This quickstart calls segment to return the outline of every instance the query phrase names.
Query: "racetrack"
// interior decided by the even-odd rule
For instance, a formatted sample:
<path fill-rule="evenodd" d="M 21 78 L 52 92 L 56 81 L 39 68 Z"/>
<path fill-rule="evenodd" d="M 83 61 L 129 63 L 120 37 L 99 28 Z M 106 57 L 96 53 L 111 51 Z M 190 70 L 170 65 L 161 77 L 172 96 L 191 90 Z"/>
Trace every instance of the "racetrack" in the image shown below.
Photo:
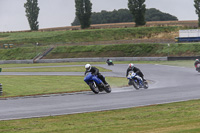
<path fill-rule="evenodd" d="M 15 98 L 11 98 L 0 100 L 0 120 L 5 120 L 27 118 L 47 116 L 69 114 L 106 110 L 117 109 L 158 104 L 198 99 L 200 98 L 200 75 L 195 70 L 191 68 L 177 67 L 161 65 L 141 64 L 135 65 L 140 68 L 143 72 L 145 74 L 145 78 L 151 82 L 150 86 L 148 90 L 140 89 L 142 90 L 135 90 L 132 86 L 128 87 L 120 88 L 112 88 L 111 94 L 101 93 L 97 95 L 90 91 L 88 92 L 71 93 L 50 95 L 38 96 Z M 105 72 L 101 74 L 108 76 L 112 76 L 125 77 L 126 70 L 128 65 L 126 64 L 115 64 L 115 66 L 100 65 L 96 65 L 112 70 L 112 72 Z M 83 75 L 84 72 L 71 73 L 65 72 L 28 72 L 2 72 L 1 75 Z"/>

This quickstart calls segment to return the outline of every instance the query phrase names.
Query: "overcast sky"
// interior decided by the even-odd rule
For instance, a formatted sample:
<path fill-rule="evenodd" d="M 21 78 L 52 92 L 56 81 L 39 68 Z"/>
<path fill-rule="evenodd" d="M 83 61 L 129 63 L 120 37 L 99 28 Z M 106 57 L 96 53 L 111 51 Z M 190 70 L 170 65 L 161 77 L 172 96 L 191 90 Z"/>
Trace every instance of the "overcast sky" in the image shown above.
<path fill-rule="evenodd" d="M 75 17 L 75 5 L 74 0 L 38 0 L 40 9 L 38 21 L 39 21 L 39 28 L 46 28 L 55 27 L 70 26 L 73 21 Z M 26 3 L 26 0 L 0 0 L 0 32 L 3 31 L 8 31 L 29 30 L 29 26 L 25 13 L 24 3 Z M 172 15 L 176 16 L 180 20 L 197 20 L 198 18 L 196 14 L 195 15 L 194 1 L 192 0 L 146 0 L 145 4 L 146 4 L 147 8 L 154 8 L 158 9 L 163 12 L 172 14 Z M 115 9 L 127 8 L 127 6 L 128 0 L 91 0 L 92 4 L 93 4 L 92 9 L 93 12 L 99 12 L 102 10 L 112 11 Z"/>

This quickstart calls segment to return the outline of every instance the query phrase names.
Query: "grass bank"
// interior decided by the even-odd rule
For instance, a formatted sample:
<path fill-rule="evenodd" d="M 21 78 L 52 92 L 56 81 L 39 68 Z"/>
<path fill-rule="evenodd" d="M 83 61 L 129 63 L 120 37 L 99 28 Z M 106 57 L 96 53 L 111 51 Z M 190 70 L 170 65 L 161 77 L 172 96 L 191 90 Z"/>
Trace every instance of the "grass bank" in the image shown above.
<path fill-rule="evenodd" d="M 142 27 L 126 28 L 104 29 L 81 30 L 73 31 L 60 31 L 38 32 L 27 32 L 5 33 L 0 33 L 0 45 L 7 44 L 15 43 L 15 48 L 9 49 L 0 49 L 0 60 L 20 60 L 33 59 L 37 55 L 45 50 L 50 47 L 50 44 L 56 46 L 56 44 L 69 44 L 85 42 L 105 41 L 120 40 L 148 39 L 173 39 L 176 37 L 180 27 L 173 26 L 169 27 Z M 168 56 L 166 55 L 175 56 L 184 56 L 199 55 L 200 47 L 199 49 L 199 44 L 172 44 L 169 48 L 167 44 L 154 44 L 145 43 L 141 44 L 129 44 L 107 45 L 101 45 L 79 46 L 62 46 L 58 45 L 46 58 L 50 59 L 61 58 L 67 58 L 90 57 L 122 57 L 126 56 L 130 57 L 147 56 Z M 38 42 L 43 45 L 35 46 L 36 42 Z M 22 46 L 24 47 L 17 47 Z"/>
<path fill-rule="evenodd" d="M 10 49 L 0 49 L 0 55 L 1 53 L 0 60 L 25 60 L 32 59 L 38 55 L 38 54 L 43 52 L 47 49 L 50 48 L 45 46 L 41 47 L 30 46 L 28 47 L 18 47 Z"/>
<path fill-rule="evenodd" d="M 81 30 L 73 31 L 59 31 L 39 32 L 26 32 L 6 33 L 0 33 L 0 44 L 4 44 L 4 43 L 8 44 L 12 43 L 20 45 L 23 44 L 30 44 L 38 42 L 41 44 L 63 44 L 67 43 L 88 42 L 101 41 L 122 40 L 128 40 L 140 38 L 150 38 L 159 37 L 159 35 L 165 38 L 169 38 L 174 39 L 175 35 L 171 33 L 175 33 L 177 34 L 180 27 L 170 26 L 172 27 L 144 27 L 124 28 L 104 29 Z"/>
<path fill-rule="evenodd" d="M 12 133 L 16 132 L 21 133 L 30 132 L 28 133 L 43 132 L 76 133 L 94 133 L 98 132 L 109 133 L 120 133 L 124 132 L 139 133 L 157 133 L 155 132 L 164 133 L 200 133 L 200 103 L 199 105 L 200 100 L 191 101 L 174 103 L 160 105 L 156 105 L 144 107 L 133 108 L 117 110 L 87 113 L 77 114 L 73 115 L 55 116 L 40 118 L 27 119 L 6 121 L 0 121 L 0 133 Z"/>
<path fill-rule="evenodd" d="M 37 67 L 44 66 L 42 67 L 47 66 L 56 66 L 71 65 L 85 65 L 86 64 L 86 62 L 67 62 L 63 63 L 41 63 L 27 64 L 1 64 L 0 68 L 1 67 L 2 68 L 12 68 L 15 69 L 13 68 L 24 67 Z M 91 64 L 105 64 L 105 62 L 88 62 L 87 63 Z"/>
<path fill-rule="evenodd" d="M 200 43 L 196 43 L 174 44 L 170 44 L 170 46 L 167 45 L 169 44 L 148 44 L 145 43 L 141 44 L 126 44 L 104 45 L 99 45 L 75 46 L 58 46 L 46 56 L 44 57 L 47 59 L 69 58 L 73 58 L 96 57 L 153 57 L 172 56 L 195 56 L 195 55 L 199 56 L 200 54 Z M 48 48 L 49 47 L 38 46 L 40 47 L 21 47 L 10 49 L 0 49 L 0 60 L 21 60 L 32 59 L 39 53 L 40 53 Z"/>
<path fill-rule="evenodd" d="M 49 59 L 64 58 L 68 58 L 89 57 L 152 57 L 173 56 L 191 56 L 200 55 L 200 43 L 192 43 L 190 44 L 170 44 L 170 46 L 167 45 L 169 44 L 127 44 L 107 45 L 98 45 L 78 46 L 60 46 L 55 48 L 52 52 L 48 54 L 45 58 Z"/>

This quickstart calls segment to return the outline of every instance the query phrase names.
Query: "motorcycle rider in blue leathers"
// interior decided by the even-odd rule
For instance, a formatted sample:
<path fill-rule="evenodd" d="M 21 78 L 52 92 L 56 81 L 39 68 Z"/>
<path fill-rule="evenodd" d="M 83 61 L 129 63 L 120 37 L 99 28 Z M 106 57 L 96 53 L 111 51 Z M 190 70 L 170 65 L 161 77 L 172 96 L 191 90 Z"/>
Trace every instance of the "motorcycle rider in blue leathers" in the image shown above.
<path fill-rule="evenodd" d="M 86 76 L 86 73 L 91 72 L 92 75 L 97 75 L 98 78 L 107 86 L 108 86 L 108 83 L 106 81 L 104 76 L 99 73 L 99 69 L 95 68 L 97 67 L 93 67 L 89 64 L 86 64 L 85 67 L 86 70 L 85 73 Z"/>

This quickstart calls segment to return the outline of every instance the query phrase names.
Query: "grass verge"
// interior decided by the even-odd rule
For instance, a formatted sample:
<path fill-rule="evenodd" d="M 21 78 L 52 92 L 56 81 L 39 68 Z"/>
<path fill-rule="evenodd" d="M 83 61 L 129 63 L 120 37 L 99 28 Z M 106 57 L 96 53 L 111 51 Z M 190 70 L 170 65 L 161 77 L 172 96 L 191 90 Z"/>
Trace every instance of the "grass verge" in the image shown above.
<path fill-rule="evenodd" d="M 165 44 L 151 43 L 153 44 L 147 43 L 142 43 L 140 44 L 124 44 L 102 45 L 87 45 L 85 46 L 81 45 L 65 46 L 67 45 L 62 46 L 58 46 L 54 48 L 51 52 L 44 57 L 44 59 L 50 59 L 71 58 L 87 58 L 92 57 L 90 58 L 97 57 L 156 57 L 177 56 L 199 56 L 200 54 L 200 44 L 198 43 L 180 44 L 174 43 L 176 44 L 170 44 L 170 46 L 167 45 L 169 44 Z M 47 47 L 45 47 L 41 46 L 36 48 L 34 47 L 21 47 L 10 49 L 0 49 L 0 51 L 1 55 L 0 60 L 28 60 L 32 59 L 39 53 L 45 52 L 43 51 L 47 49 Z"/>
<path fill-rule="evenodd" d="M 84 66 L 75 66 L 73 67 L 54 67 L 38 68 L 15 68 L 3 69 L 3 72 L 83 72 L 83 75 L 85 70 Z M 100 67 L 96 67 L 98 68 L 100 72 L 107 72 L 112 70 L 105 69 Z"/>
<path fill-rule="evenodd" d="M 1 64 L 1 68 L 7 68 L 22 67 L 30 67 L 45 66 L 55 66 L 70 65 L 85 65 L 86 64 L 86 62 L 67 62 L 63 63 L 41 63 L 27 64 Z M 88 62 L 87 63 L 91 64 L 105 64 L 105 62 Z"/>
<path fill-rule="evenodd" d="M 0 133 L 23 133 L 27 132 L 32 133 L 40 132 L 65 133 L 98 133 L 121 133 L 123 132 L 140 133 L 199 133 L 200 131 L 200 100 L 194 100 L 192 101 L 182 102 L 166 104 L 162 105 L 156 105 L 143 107 L 124 109 L 109 111 L 97 112 L 77 114 L 72 115 L 54 116 L 39 118 L 28 119 L 5 121 L 0 121 Z"/>
<path fill-rule="evenodd" d="M 131 63 L 138 64 L 156 64 L 165 65 L 176 66 L 183 67 L 194 68 L 194 62 L 196 61 L 190 60 L 178 60 L 176 61 L 117 61 L 113 63 L 118 64 L 127 64 Z"/>
<path fill-rule="evenodd" d="M 59 46 L 57 47 L 50 53 L 45 57 L 46 59 L 67 58 L 76 58 L 83 57 L 81 58 L 88 57 L 155 57 L 176 56 L 195 56 L 200 55 L 200 45 L 199 43 L 181 44 L 171 44 L 169 47 L 168 44 L 156 44 L 152 43 L 152 44 L 147 43 L 143 43 L 141 44 L 126 44 L 106 45 L 98 45 L 78 46 Z"/>
<path fill-rule="evenodd" d="M 4 72 L 84 72 L 85 70 L 84 66 L 79 66 L 69 67 L 71 66 L 61 67 L 64 65 L 85 65 L 85 62 L 74 62 L 69 63 L 50 63 L 32 64 L 3 64 L 0 66 L 4 69 L 1 70 Z M 184 67 L 193 68 L 194 66 L 194 61 L 190 60 L 186 60 L 182 61 L 117 61 L 113 63 L 118 64 L 127 64 L 131 63 L 138 64 L 154 64 L 167 65 Z M 96 67 L 102 72 L 106 72 L 110 71 L 110 70 L 102 68 L 103 67 Z M 104 64 L 104 62 L 90 62 L 90 64 Z M 29 67 L 37 67 L 39 68 L 28 68 Z M 54 67 L 48 67 L 49 66 L 56 66 Z M 41 65 L 42 67 L 41 69 L 40 67 Z M 24 67 L 28 67 L 27 68 L 23 68 Z M 46 65 L 47 67 L 45 67 Z M 21 68 L 19 67 L 23 67 Z"/>
<path fill-rule="evenodd" d="M 83 65 L 83 66 L 87 63 L 91 64 L 92 65 L 101 64 L 105 64 L 105 62 L 68 62 L 64 63 L 43 63 L 27 64 L 1 64 L 1 68 L 12 68 L 14 69 L 18 67 L 31 67 L 48 66 L 55 66 L 72 65 Z M 116 64 L 128 64 L 133 62 L 135 64 L 158 64 L 169 65 L 178 66 L 189 67 L 193 67 L 194 61 L 192 60 L 180 60 L 175 61 L 113 61 L 115 65 Z"/>
<path fill-rule="evenodd" d="M 63 93 L 74 92 L 90 90 L 90 89 L 87 84 L 83 81 L 84 77 L 82 76 L 0 76 L 0 80 L 3 85 L 3 96 L 0 96 L 0 98 L 4 97 L 23 96 L 32 95 L 36 95 L 56 93 Z M 126 78 L 106 77 L 106 79 L 111 86 L 112 87 L 118 87 L 127 85 L 127 81 Z"/>

